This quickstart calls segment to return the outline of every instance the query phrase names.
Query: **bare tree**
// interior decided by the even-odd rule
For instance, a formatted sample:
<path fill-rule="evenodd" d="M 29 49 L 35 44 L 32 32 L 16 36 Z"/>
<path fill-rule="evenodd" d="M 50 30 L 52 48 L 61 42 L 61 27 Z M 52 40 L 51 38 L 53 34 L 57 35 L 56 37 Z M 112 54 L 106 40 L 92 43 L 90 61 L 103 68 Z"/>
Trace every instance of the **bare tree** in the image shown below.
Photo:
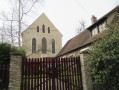
<path fill-rule="evenodd" d="M 13 5 L 13 2 L 15 4 L 11 11 L 13 12 L 9 14 L 10 15 L 4 14 L 2 11 L 2 18 L 0 18 L 3 22 L 4 20 L 6 24 L 7 21 L 8 25 L 5 25 L 5 26 L 10 34 L 11 43 L 13 46 L 14 41 L 17 41 L 15 40 L 17 39 L 13 40 L 13 39 L 17 37 L 18 43 L 17 43 L 20 48 L 21 46 L 21 39 L 22 25 L 26 25 L 24 21 L 25 17 L 24 19 L 25 15 L 26 15 L 31 11 L 35 4 L 39 2 L 39 1 L 42 2 L 45 0 L 18 0 L 20 1 L 13 0 L 11 5 Z M 18 23 L 17 27 L 16 28 L 16 23 Z M 9 36 L 8 33 L 7 36 Z M 12 17 L 9 17 L 10 16 Z"/>
<path fill-rule="evenodd" d="M 5 27 L 5 22 L 2 23 L 4 24 L 0 27 L 1 33 L 1 42 L 4 43 L 4 42 L 11 43 L 9 38 L 10 36 L 9 32 L 7 31 L 7 27 Z"/>
<path fill-rule="evenodd" d="M 85 26 L 85 21 L 84 20 L 80 20 L 79 23 L 79 25 L 77 29 L 76 30 L 76 35 L 77 35 L 84 30 L 85 30 L 86 24 Z"/>
<path fill-rule="evenodd" d="M 5 39 L 4 36 L 5 38 L 4 33 L 5 27 L 4 27 L 4 23 L 3 21 L 3 26 L 1 28 L 0 26 L 1 34 L 1 42 L 3 43 Z"/>
<path fill-rule="evenodd" d="M 41 3 L 45 1 L 43 0 L 19 0 L 19 4 L 18 8 L 19 6 L 18 11 L 18 44 L 20 48 L 21 46 L 21 32 L 22 24 L 26 25 L 25 24 L 23 20 L 23 17 L 29 13 L 35 5 L 36 3 L 40 2 Z"/>
<path fill-rule="evenodd" d="M 14 45 L 14 43 L 16 40 L 15 41 L 17 34 L 16 36 L 17 32 L 17 29 L 15 28 L 16 24 L 15 24 L 17 20 L 14 18 L 15 16 L 14 12 L 8 14 L 8 15 L 4 12 L 1 13 L 2 18 L 1 19 L 4 23 L 3 27 L 2 25 L 2 29 L 3 30 L 4 27 L 5 29 L 4 28 L 5 37 L 9 38 L 6 40 L 9 40 L 12 45 Z M 2 31 L 2 32 L 3 32 L 4 31 Z"/>
<path fill-rule="evenodd" d="M 20 48 L 21 46 L 21 25 L 23 18 L 23 16 L 29 13 L 34 6 L 35 4 L 36 3 L 40 0 L 28 0 L 30 1 L 27 0 L 19 0 L 19 4 L 18 13 L 18 44 Z M 28 6 L 27 8 L 27 4 L 30 2 L 31 3 L 30 7 Z"/>

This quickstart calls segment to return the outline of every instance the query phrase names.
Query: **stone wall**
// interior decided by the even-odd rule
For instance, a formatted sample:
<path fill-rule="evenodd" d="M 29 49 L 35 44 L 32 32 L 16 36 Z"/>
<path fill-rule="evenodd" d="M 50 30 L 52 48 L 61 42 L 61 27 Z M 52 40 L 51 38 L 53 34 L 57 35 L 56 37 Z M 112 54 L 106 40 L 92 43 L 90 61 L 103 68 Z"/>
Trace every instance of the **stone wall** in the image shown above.
<path fill-rule="evenodd" d="M 20 88 L 21 82 L 21 78 L 22 70 L 21 72 L 22 68 L 21 70 L 22 64 L 22 54 L 16 53 L 11 52 L 10 55 L 10 67 L 9 80 L 9 87 L 8 85 L 9 90 L 18 90 Z"/>
<path fill-rule="evenodd" d="M 90 71 L 87 65 L 87 56 L 89 54 L 85 51 L 81 52 L 80 54 L 81 68 L 82 76 L 83 90 L 93 90 L 93 84 Z"/>

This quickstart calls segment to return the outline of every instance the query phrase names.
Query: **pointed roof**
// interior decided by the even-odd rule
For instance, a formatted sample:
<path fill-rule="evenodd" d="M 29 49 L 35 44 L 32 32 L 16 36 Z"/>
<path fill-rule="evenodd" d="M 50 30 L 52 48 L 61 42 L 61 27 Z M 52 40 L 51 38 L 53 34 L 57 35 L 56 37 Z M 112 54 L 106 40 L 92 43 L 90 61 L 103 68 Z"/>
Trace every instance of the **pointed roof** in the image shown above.
<path fill-rule="evenodd" d="M 45 14 L 46 13 L 43 13 L 31 24 L 25 31 L 31 26 L 34 24 L 45 24 L 47 23 L 49 26 L 55 28 L 52 30 L 56 30 L 62 35 L 60 32 L 49 19 Z M 22 34 L 24 32 L 23 30 Z M 36 23 L 36 22 L 37 22 L 38 23 Z"/>

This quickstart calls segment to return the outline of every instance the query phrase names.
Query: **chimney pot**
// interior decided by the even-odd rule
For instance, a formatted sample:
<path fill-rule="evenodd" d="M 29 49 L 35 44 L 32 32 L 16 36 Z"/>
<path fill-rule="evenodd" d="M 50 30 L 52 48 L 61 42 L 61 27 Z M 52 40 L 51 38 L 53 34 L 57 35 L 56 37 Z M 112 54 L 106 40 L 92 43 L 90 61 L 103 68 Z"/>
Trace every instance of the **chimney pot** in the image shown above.
<path fill-rule="evenodd" d="M 94 24 L 97 20 L 97 16 L 96 18 L 93 14 L 91 20 L 92 24 Z"/>

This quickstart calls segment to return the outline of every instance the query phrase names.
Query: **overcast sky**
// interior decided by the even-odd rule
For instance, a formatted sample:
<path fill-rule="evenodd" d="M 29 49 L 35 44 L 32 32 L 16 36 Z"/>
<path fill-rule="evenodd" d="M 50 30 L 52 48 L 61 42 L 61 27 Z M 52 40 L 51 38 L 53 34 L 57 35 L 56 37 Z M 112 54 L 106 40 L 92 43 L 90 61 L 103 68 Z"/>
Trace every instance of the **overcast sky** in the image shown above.
<path fill-rule="evenodd" d="M 79 21 L 83 19 L 86 23 L 86 27 L 89 27 L 87 26 L 91 25 L 91 16 L 94 15 L 98 18 L 96 19 L 98 19 L 115 7 L 118 5 L 119 5 L 119 0 L 43 0 L 45 1 L 41 3 L 37 3 L 30 13 L 27 16 L 27 24 L 29 24 L 29 25 L 35 20 L 43 13 L 45 13 L 47 16 L 56 27 L 63 35 L 62 42 L 63 40 L 63 45 L 70 39 L 74 37 L 76 34 L 76 29 L 77 29 L 79 25 Z M 13 0 L 2 0 L 0 4 L 0 13 L 3 9 L 5 11 L 9 11 L 9 8 L 13 6 L 9 2 Z"/>

